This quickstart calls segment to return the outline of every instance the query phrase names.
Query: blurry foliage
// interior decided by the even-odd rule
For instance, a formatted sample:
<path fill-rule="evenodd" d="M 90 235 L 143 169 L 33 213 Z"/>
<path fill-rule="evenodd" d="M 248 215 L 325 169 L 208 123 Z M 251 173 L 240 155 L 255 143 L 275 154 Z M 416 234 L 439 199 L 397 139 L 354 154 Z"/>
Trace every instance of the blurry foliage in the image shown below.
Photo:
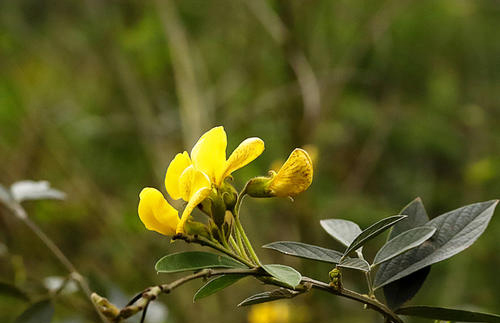
<path fill-rule="evenodd" d="M 150 269 L 157 258 L 168 251 L 184 249 L 183 243 L 170 244 L 165 238 L 144 229 L 136 213 L 139 189 L 145 186 L 161 187 L 165 170 L 174 153 L 192 145 L 193 139 L 214 125 L 223 124 L 230 134 L 229 151 L 245 137 L 258 136 L 266 140 L 266 151 L 255 163 L 239 172 L 239 179 L 263 174 L 274 161 L 284 157 L 291 148 L 308 144 L 317 147 L 318 159 L 312 188 L 294 201 L 248 201 L 242 217 L 254 242 L 294 240 L 337 248 L 317 224 L 319 219 L 337 217 L 354 220 L 364 226 L 394 213 L 416 196 L 422 196 L 431 217 L 474 201 L 498 198 L 500 187 L 500 42 L 496 41 L 500 23 L 500 4 L 495 1 L 438 0 L 408 1 L 262 1 L 264 12 L 278 14 L 293 40 L 281 46 L 273 39 L 248 1 L 56 1 L 2 1 L 0 5 L 0 182 L 8 185 L 23 178 L 45 179 L 69 195 L 65 203 L 46 202 L 28 205 L 28 210 L 70 257 L 80 271 L 90 277 L 92 287 L 106 295 L 129 294 L 165 279 Z M 434 269 L 416 303 L 450 306 L 478 304 L 490 311 L 500 308 L 500 281 L 492 280 L 500 263 L 500 224 L 495 219 L 473 251 L 456 257 L 454 264 Z M 65 274 L 34 237 L 1 207 L 0 241 L 9 251 L 0 255 L 0 280 L 35 286 L 43 295 L 41 280 L 48 276 Z M 246 311 L 232 306 L 259 287 L 245 281 L 240 289 L 231 289 L 194 305 L 190 301 L 195 287 L 164 298 L 169 310 L 169 322 L 246 321 Z M 372 313 L 351 311 L 355 305 L 317 293 L 289 303 L 312 306 L 308 321 L 366 322 Z M 301 96 L 300 85 L 287 59 L 290 48 L 303 52 L 317 77 L 321 98 L 319 116 L 307 119 Z M 262 251 L 263 257 L 296 266 L 302 273 L 327 280 L 328 266 L 292 259 Z M 56 320 L 61 323 L 78 313 L 92 313 L 83 298 L 71 297 L 56 304 Z M 22 300 L 0 299 L 1 321 L 10 321 L 25 308 Z M 181 32 L 187 41 L 189 67 L 180 66 L 175 52 L 187 54 L 172 37 Z M 188 83 L 188 94 L 202 103 L 193 110 L 178 99 Z M 189 70 L 195 75 L 194 84 L 189 82 Z M 178 24 L 164 21 L 173 15 Z"/>

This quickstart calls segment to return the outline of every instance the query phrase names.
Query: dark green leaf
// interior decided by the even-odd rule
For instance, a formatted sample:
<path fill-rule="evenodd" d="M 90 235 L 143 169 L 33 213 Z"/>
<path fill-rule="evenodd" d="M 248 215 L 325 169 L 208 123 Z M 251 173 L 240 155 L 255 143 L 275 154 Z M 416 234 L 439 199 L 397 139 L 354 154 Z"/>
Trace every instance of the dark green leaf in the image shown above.
<path fill-rule="evenodd" d="M 470 322 L 477 322 L 500 323 L 500 316 L 495 314 L 482 313 L 462 310 L 450 309 L 437 307 L 425 306 L 411 306 L 398 309 L 395 313 L 402 315 L 413 316 L 432 319 L 441 320 L 451 321 Z"/>
<path fill-rule="evenodd" d="M 157 272 L 166 273 L 170 273 L 186 271 L 192 271 L 207 268 L 248 268 L 247 266 L 237 261 L 222 255 L 212 253 L 197 251 L 193 251 L 189 252 L 183 252 L 171 254 L 163 257 L 156 263 L 155 268 Z"/>
<path fill-rule="evenodd" d="M 321 220 L 320 223 L 324 230 L 331 236 L 336 240 L 341 243 L 345 246 L 348 247 L 352 242 L 362 231 L 359 226 L 355 223 L 351 221 L 340 219 L 327 219 L 325 220 Z"/>
<path fill-rule="evenodd" d="M 292 298 L 300 294 L 300 292 L 283 288 L 261 293 L 251 296 L 241 302 L 238 306 L 246 306 L 273 301 L 277 300 L 282 299 Z"/>
<path fill-rule="evenodd" d="M 388 306 L 392 309 L 398 308 L 405 302 L 411 299 L 419 290 L 422 286 L 430 271 L 430 266 L 421 269 L 409 275 L 384 286 L 383 289 L 384 294 Z M 399 222 L 392 228 L 388 238 L 391 240 L 401 233 L 413 228 L 423 225 L 429 221 L 428 216 L 422 201 L 420 198 L 416 198 L 410 203 L 404 207 L 400 214 L 409 216 L 407 218 Z M 380 274 L 387 263 L 382 263 L 376 274 L 377 276 Z"/>
<path fill-rule="evenodd" d="M 396 237 L 394 239 L 390 240 L 379 250 L 374 259 L 373 266 L 380 264 L 389 260 L 407 251 L 417 247 L 425 241 L 429 239 L 435 232 L 437 228 L 430 226 L 424 226 L 420 227 L 414 228 L 400 234 Z"/>
<path fill-rule="evenodd" d="M 484 231 L 487 226 L 497 204 L 498 200 L 477 203 L 462 207 L 439 216 L 428 222 L 426 225 L 434 226 L 437 230 L 431 239 L 425 242 L 418 247 L 390 260 L 385 267 L 380 267 L 380 274 L 377 274 L 374 284 L 375 288 L 381 287 L 387 284 L 410 274 L 420 269 L 446 259 L 462 251 L 471 245 Z"/>
<path fill-rule="evenodd" d="M 24 292 L 14 285 L 4 282 L 0 282 L 0 295 L 3 295 L 19 299 L 25 301 L 29 301 L 29 298 L 25 292 Z"/>
<path fill-rule="evenodd" d="M 399 214 L 404 215 L 408 217 L 402 220 L 392 227 L 389 235 L 388 240 L 390 240 L 394 238 L 403 232 L 407 231 L 414 228 L 425 225 L 429 220 L 427 213 L 423 204 L 422 200 L 418 197 L 411 202 L 406 206 L 403 209 Z"/>
<path fill-rule="evenodd" d="M 406 217 L 402 215 L 396 215 L 381 220 L 372 225 L 360 233 L 352 242 L 346 250 L 342 256 L 347 256 L 350 252 L 357 249 L 363 245 L 368 241 L 372 239 L 392 226 Z"/>
<path fill-rule="evenodd" d="M 266 248 L 273 249 L 285 254 L 298 257 L 315 260 L 322 261 L 335 264 L 339 262 L 342 255 L 343 254 L 337 251 L 303 243 L 299 242 L 285 241 L 280 241 L 267 244 L 262 247 Z"/>
<path fill-rule="evenodd" d="M 406 302 L 415 296 L 419 289 L 421 288 L 431 269 L 431 266 L 427 266 L 411 274 L 386 285 L 383 288 L 384 296 L 386 300 L 387 305 L 393 310 L 398 308 Z"/>
<path fill-rule="evenodd" d="M 338 267 L 349 268 L 367 272 L 370 270 L 370 266 L 368 262 L 362 259 L 358 258 L 350 258 L 346 257 L 348 258 L 343 259 L 343 261 L 338 264 Z"/>
<path fill-rule="evenodd" d="M 193 302 L 200 299 L 211 295 L 235 283 L 242 278 L 247 275 L 234 275 L 224 275 L 214 278 L 209 281 L 198 290 L 194 296 Z"/>
<path fill-rule="evenodd" d="M 47 323 L 51 322 L 54 312 L 54 308 L 50 300 L 43 300 L 29 306 L 16 320 L 15 323 Z"/>
<path fill-rule="evenodd" d="M 17 202 L 21 202 L 27 200 L 50 199 L 56 199 L 61 200 L 67 197 L 65 193 L 55 189 L 51 188 L 49 182 L 45 181 L 40 181 L 22 180 L 24 181 L 19 181 L 12 184 L 10 190 L 13 197 Z"/>
<path fill-rule="evenodd" d="M 272 264 L 268 265 L 263 265 L 262 267 L 266 272 L 286 285 L 292 288 L 296 287 L 300 282 L 302 278 L 301 274 L 297 271 L 291 267 L 283 265 L 277 264 Z"/>

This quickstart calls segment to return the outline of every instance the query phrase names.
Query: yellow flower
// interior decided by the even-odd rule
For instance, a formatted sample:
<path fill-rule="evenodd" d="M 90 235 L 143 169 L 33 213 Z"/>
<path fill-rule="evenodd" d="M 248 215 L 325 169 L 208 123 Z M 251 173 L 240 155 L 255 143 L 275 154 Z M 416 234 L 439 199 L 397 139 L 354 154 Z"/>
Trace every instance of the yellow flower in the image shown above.
<path fill-rule="evenodd" d="M 312 182 L 313 176 L 313 164 L 311 158 L 305 150 L 298 148 L 296 148 L 290 155 L 278 172 L 272 171 L 270 177 L 257 177 L 251 180 L 247 186 L 247 194 L 254 197 L 292 197 L 306 190 Z"/>
<path fill-rule="evenodd" d="M 289 306 L 285 303 L 277 302 L 272 302 L 270 303 L 264 303 L 252 306 L 252 307 L 248 315 L 248 323 L 286 323 L 290 321 L 290 310 Z"/>
<path fill-rule="evenodd" d="M 179 219 L 177 210 L 174 208 L 166 201 L 161 192 L 153 188 L 146 187 L 140 192 L 140 200 L 138 208 L 139 217 L 146 227 L 147 229 L 155 231 L 167 236 L 171 236 L 175 234 Z"/>
<path fill-rule="evenodd" d="M 306 190 L 312 182 L 313 176 L 313 166 L 311 158 L 305 150 L 298 148 L 296 148 L 290 155 L 286 162 L 272 179 L 268 187 L 273 195 L 280 197 L 294 196 Z"/>
<path fill-rule="evenodd" d="M 223 127 L 219 126 L 210 130 L 203 135 L 201 137 L 192 149 L 190 155 L 185 151 L 176 155 L 170 164 L 167 170 L 165 180 L 165 186 L 168 193 L 173 199 L 181 199 L 188 202 L 176 227 L 176 233 L 184 233 L 184 226 L 194 208 L 209 196 L 212 190 L 220 188 L 225 178 L 238 169 L 248 164 L 260 155 L 264 149 L 264 142 L 258 138 L 249 138 L 243 141 L 233 152 L 226 161 L 226 157 L 227 137 Z"/>

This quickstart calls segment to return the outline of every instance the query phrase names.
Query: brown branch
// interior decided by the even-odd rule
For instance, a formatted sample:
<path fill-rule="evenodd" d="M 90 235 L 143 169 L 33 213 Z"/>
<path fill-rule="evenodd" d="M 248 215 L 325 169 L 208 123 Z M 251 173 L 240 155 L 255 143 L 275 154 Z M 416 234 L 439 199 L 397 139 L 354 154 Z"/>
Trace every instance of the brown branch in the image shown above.
<path fill-rule="evenodd" d="M 164 284 L 147 288 L 129 305 L 119 310 L 106 299 L 94 293 L 92 297 L 97 305 L 112 321 L 116 323 L 121 322 L 125 319 L 132 316 L 145 309 L 150 302 L 158 298 L 159 295 L 163 293 L 167 294 L 184 284 L 195 279 L 202 278 L 207 278 L 224 275 L 246 275 L 253 276 L 267 284 L 284 287 L 282 283 L 272 277 L 268 276 L 261 268 L 241 269 L 232 269 L 204 269 L 196 273 L 181 278 L 169 284 Z M 326 283 L 307 277 L 303 277 L 300 284 L 293 289 L 301 293 L 305 293 L 312 288 L 320 290 L 342 297 L 357 301 L 382 314 L 385 318 L 387 322 L 398 323 L 404 322 L 392 311 L 386 306 L 375 299 L 369 297 L 344 288 L 335 288 Z"/>

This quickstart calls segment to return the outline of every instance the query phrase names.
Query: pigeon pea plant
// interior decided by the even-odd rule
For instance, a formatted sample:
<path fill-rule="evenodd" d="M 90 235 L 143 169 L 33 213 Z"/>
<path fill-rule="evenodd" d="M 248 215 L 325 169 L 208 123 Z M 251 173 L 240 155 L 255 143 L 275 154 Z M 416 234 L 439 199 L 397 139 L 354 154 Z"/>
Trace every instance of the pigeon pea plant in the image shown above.
<path fill-rule="evenodd" d="M 278 172 L 270 171 L 268 175 L 250 179 L 239 193 L 232 184 L 232 173 L 257 158 L 264 151 L 264 142 L 258 138 L 249 138 L 242 142 L 226 160 L 227 137 L 223 127 L 215 127 L 202 136 L 189 154 L 185 152 L 177 154 L 168 167 L 165 179 L 166 190 L 172 199 L 183 199 L 186 203 L 179 218 L 177 210 L 169 204 L 160 191 L 153 188 L 145 188 L 141 191 L 138 213 L 146 228 L 171 238 L 208 247 L 216 252 L 190 251 L 166 255 L 157 262 L 155 268 L 158 273 L 192 272 L 173 282 L 147 288 L 135 296 L 125 307 L 120 309 L 105 298 L 93 293 L 90 297 L 102 321 L 121 322 L 142 311 L 141 323 L 145 320 L 148 305 L 161 294 L 167 294 L 188 281 L 211 278 L 194 295 L 195 301 L 214 294 L 248 276 L 279 288 L 250 296 L 238 305 L 244 306 L 295 297 L 315 289 L 356 301 L 381 314 L 386 322 L 403 323 L 401 316 L 413 316 L 439 320 L 470 322 L 500 322 L 499 315 L 427 306 L 404 306 L 421 288 L 433 264 L 446 259 L 466 249 L 484 232 L 499 200 L 471 204 L 443 214 L 430 220 L 420 199 L 415 199 L 398 214 L 383 219 L 362 230 L 355 222 L 339 219 L 322 220 L 320 224 L 326 232 L 346 248 L 339 251 L 300 242 L 278 241 L 262 246 L 288 255 L 333 264 L 326 282 L 303 276 L 293 268 L 282 264 L 262 264 L 240 221 L 240 207 L 245 196 L 257 198 L 292 197 L 306 190 L 312 182 L 313 168 L 311 159 L 305 150 L 295 149 Z M 342 271 L 346 268 L 362 271 L 366 279 L 368 294 L 363 294 L 344 288 L 342 281 Z M 363 257 L 363 247 L 369 240 L 389 230 L 387 242 L 380 248 L 371 263 Z M 2 200 L 17 214 L 23 213 L 14 188 L 0 191 Z M 88 295 L 88 287 L 81 276 L 61 252 L 60 261 L 68 263 L 67 268 Z M 49 241 L 48 247 L 57 254 L 61 251 Z M 385 301 L 379 300 L 376 295 L 377 290 L 383 291 Z M 193 216 L 194 209 L 200 209 L 202 216 Z M 42 240 L 47 243 L 47 238 L 43 235 Z"/>

